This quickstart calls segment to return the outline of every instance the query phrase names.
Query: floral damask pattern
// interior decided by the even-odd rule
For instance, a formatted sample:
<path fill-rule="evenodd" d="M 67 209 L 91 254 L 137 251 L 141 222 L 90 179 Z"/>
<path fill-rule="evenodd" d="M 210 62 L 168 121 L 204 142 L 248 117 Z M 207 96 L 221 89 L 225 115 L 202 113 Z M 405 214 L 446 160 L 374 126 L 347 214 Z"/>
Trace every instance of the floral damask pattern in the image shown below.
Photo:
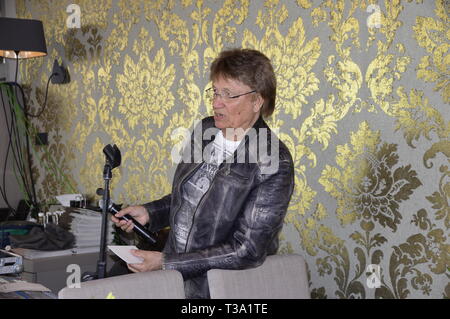
<path fill-rule="evenodd" d="M 375 248 L 385 247 L 389 242 L 385 234 L 381 233 L 372 234 L 377 224 L 392 232 L 396 232 L 403 217 L 399 209 L 404 201 L 409 200 L 414 190 L 423 184 L 417 179 L 417 173 L 412 170 L 410 165 L 402 166 L 398 165 L 397 145 L 380 142 L 380 132 L 375 132 L 371 130 L 366 122 L 362 122 L 357 132 L 350 134 L 351 145 L 337 145 L 337 151 L 336 162 L 340 168 L 326 166 L 319 180 L 329 194 L 336 198 L 338 205 L 336 212 L 338 218 L 344 227 L 358 221 L 362 231 L 354 231 L 349 237 L 359 246 L 354 249 L 354 254 L 358 261 L 355 277 L 349 280 L 348 267 L 348 251 L 344 244 L 339 250 L 345 263 L 337 263 L 335 268 L 340 290 L 336 291 L 336 295 L 343 298 L 358 297 L 365 297 L 364 285 L 359 281 L 368 265 L 367 259 L 372 258 L 372 264 L 380 264 L 384 255 L 383 250 Z M 321 268 L 325 267 L 330 268 L 328 261 L 330 256 L 323 259 L 319 258 Z M 391 257 L 390 262 L 391 269 L 396 262 L 395 257 Z M 396 294 L 389 297 L 402 297 Z"/>
<path fill-rule="evenodd" d="M 320 43 L 318 37 L 306 42 L 306 34 L 302 18 L 298 18 L 290 27 L 285 37 L 279 32 L 279 26 L 283 24 L 288 16 L 287 10 L 284 4 L 277 10 L 280 1 L 265 1 L 266 10 L 258 10 L 257 25 L 265 31 L 261 40 L 257 40 L 256 36 L 249 30 L 244 31 L 242 46 L 247 47 L 254 48 L 263 52 L 270 52 L 269 57 L 273 63 L 275 71 L 278 75 L 277 79 L 278 101 L 273 122 L 276 122 L 276 115 L 281 108 L 284 113 L 291 115 L 294 120 L 300 116 L 303 106 L 308 103 L 307 98 L 312 95 L 318 90 L 319 81 L 316 76 L 311 70 L 317 61 L 320 55 Z"/>
<path fill-rule="evenodd" d="M 124 70 L 123 74 L 118 74 L 116 78 L 116 85 L 122 97 L 119 102 L 119 112 L 124 115 L 126 120 L 133 130 L 139 122 L 145 127 L 152 123 L 159 127 L 163 126 L 163 119 L 168 115 L 168 111 L 174 106 L 174 98 L 171 89 L 175 76 L 175 70 L 173 65 L 166 67 L 164 54 L 162 49 L 157 53 L 154 61 L 150 61 L 148 56 L 142 55 L 137 63 L 134 63 L 130 56 L 126 56 L 124 62 Z M 148 70 L 143 72 L 141 70 Z"/>
<path fill-rule="evenodd" d="M 336 198 L 338 205 L 336 212 L 338 218 L 343 225 L 362 219 L 375 221 L 384 227 L 388 227 L 395 232 L 402 218 L 399 208 L 402 201 L 408 200 L 414 189 L 422 185 L 415 171 L 411 170 L 411 165 L 395 167 L 398 162 L 397 146 L 394 144 L 380 143 L 378 134 L 371 131 L 366 122 L 362 122 L 358 131 L 350 136 L 351 144 L 338 145 L 336 161 L 340 168 L 326 166 L 319 180 L 329 194 Z"/>
<path fill-rule="evenodd" d="M 416 69 L 418 78 L 427 82 L 431 82 L 435 83 L 434 91 L 441 91 L 441 95 L 445 103 L 450 103 L 450 34 L 448 30 L 450 29 L 449 6 L 448 2 L 442 1 L 435 1 L 435 8 L 436 18 L 432 17 L 427 17 L 417 16 L 416 23 L 413 28 L 419 46 L 426 49 L 428 55 L 423 56 L 420 63 Z"/>
<path fill-rule="evenodd" d="M 174 132 L 181 128 L 188 130 L 198 120 L 212 112 L 204 92 L 209 86 L 209 65 L 222 49 L 242 46 L 261 50 L 272 60 L 278 81 L 276 111 L 268 121 L 291 151 L 295 166 L 295 187 L 281 236 L 280 253 L 299 253 L 305 256 L 308 266 L 311 296 L 317 298 L 450 298 L 448 233 L 450 217 L 449 31 L 448 1 L 396 0 L 276 0 L 254 1 L 162 0 L 150 1 L 106 0 L 73 0 L 69 1 L 19 0 L 17 4 L 18 17 L 42 19 L 46 34 L 49 57 L 21 62 L 21 77 L 31 112 L 37 112 L 44 99 L 44 89 L 54 58 L 62 59 L 70 71 L 71 83 L 50 87 L 47 108 L 41 117 L 32 121 L 34 132 L 49 132 L 49 147 L 35 147 L 34 173 L 38 182 L 38 196 L 43 201 L 51 202 L 57 192 L 83 192 L 95 199 L 95 189 L 101 186 L 103 158 L 101 151 L 105 144 L 116 143 L 122 151 L 122 166 L 115 171 L 112 183 L 113 198 L 127 205 L 156 199 L 170 192 L 171 176 L 175 167 L 170 155 L 180 141 Z M 66 7 L 72 3 L 80 5 L 82 17 L 80 29 L 68 29 Z"/>

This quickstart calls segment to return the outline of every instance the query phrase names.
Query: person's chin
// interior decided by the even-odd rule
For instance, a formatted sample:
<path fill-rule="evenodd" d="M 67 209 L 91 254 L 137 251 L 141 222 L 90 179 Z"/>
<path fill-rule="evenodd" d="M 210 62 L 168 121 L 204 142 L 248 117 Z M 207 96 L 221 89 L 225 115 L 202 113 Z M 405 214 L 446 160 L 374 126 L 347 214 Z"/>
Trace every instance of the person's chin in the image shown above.
<path fill-rule="evenodd" d="M 221 129 L 226 127 L 225 122 L 223 118 L 223 117 L 218 116 L 214 116 L 214 118 L 215 126 L 220 129 Z"/>

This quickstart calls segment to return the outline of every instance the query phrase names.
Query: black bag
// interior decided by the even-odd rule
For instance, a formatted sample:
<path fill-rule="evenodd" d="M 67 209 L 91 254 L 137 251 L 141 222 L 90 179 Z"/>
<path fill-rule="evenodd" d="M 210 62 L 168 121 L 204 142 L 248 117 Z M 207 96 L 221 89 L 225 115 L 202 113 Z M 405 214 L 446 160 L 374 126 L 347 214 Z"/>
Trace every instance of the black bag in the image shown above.
<path fill-rule="evenodd" d="M 9 238 L 12 248 L 23 248 L 46 251 L 59 250 L 63 250 L 73 248 L 75 244 L 75 237 L 73 234 L 57 225 L 50 223 L 48 223 L 45 228 L 41 225 L 37 224 L 25 235 L 10 235 Z"/>

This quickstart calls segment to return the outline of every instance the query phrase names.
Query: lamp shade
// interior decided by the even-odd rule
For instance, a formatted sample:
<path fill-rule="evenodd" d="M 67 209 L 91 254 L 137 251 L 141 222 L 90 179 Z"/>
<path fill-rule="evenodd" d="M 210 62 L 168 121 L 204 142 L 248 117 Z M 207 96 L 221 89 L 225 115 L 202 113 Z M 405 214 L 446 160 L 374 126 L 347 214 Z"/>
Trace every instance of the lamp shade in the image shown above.
<path fill-rule="evenodd" d="M 38 57 L 47 55 L 47 51 L 42 21 L 37 20 L 9 18 L 1 17 L 0 20 L 0 56 L 7 58 L 20 59 Z"/>

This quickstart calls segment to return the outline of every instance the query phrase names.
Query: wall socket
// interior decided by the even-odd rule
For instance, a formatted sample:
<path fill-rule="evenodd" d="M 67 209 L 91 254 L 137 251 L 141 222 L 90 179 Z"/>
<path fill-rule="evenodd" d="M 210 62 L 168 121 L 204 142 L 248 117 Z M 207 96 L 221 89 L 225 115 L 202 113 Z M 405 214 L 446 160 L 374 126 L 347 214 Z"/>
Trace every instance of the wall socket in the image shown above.
<path fill-rule="evenodd" d="M 52 75 L 51 82 L 54 84 L 62 84 L 69 83 L 70 81 L 70 77 L 68 71 L 63 65 L 62 63 L 61 66 L 55 58 L 52 71 Z"/>

